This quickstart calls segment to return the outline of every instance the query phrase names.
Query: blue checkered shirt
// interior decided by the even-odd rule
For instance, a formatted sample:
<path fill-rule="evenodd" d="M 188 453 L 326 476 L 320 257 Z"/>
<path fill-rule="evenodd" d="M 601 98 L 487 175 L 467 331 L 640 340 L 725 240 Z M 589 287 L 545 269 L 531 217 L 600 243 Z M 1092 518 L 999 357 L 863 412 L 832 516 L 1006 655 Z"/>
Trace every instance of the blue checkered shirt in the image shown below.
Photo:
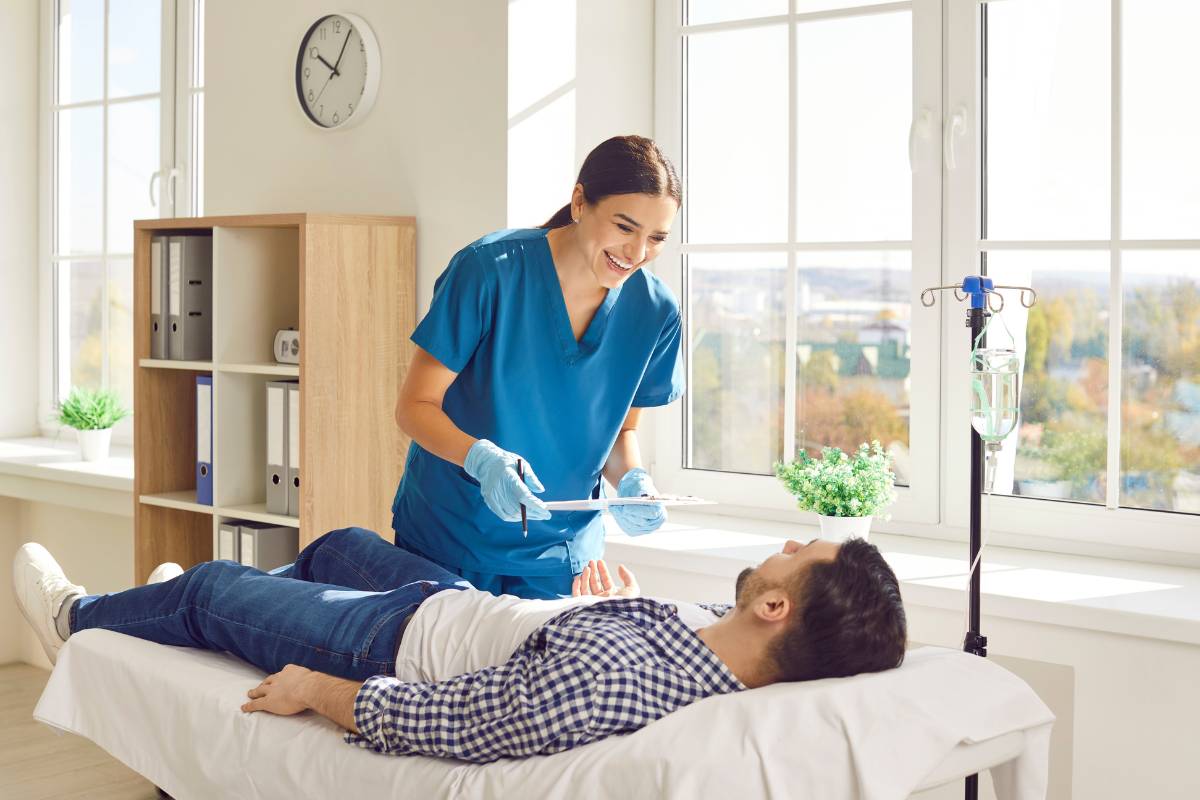
<path fill-rule="evenodd" d="M 679 619 L 675 605 L 642 598 L 613 600 L 575 608 L 556 616 L 532 634 L 504 664 L 435 683 L 407 683 L 390 676 L 376 676 L 366 680 L 355 699 L 354 718 L 359 734 L 347 734 L 346 741 L 383 753 L 428 755 L 477 762 L 558 752 L 613 735 L 632 732 L 682 707 L 712 695 L 736 692 L 746 688 L 692 630 Z M 720 616 L 729 606 L 705 606 Z"/>

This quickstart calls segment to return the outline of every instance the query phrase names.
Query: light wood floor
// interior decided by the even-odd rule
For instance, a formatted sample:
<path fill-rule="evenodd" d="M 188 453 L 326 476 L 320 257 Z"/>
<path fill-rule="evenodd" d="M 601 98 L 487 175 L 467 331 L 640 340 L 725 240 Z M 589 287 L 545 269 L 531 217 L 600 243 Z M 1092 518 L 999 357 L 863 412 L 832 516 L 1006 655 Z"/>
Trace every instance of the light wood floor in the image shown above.
<path fill-rule="evenodd" d="M 49 676 L 45 670 L 23 664 L 0 665 L 0 798 L 27 800 L 82 798 L 89 800 L 158 800 L 158 794 L 154 786 L 88 740 L 69 734 L 60 735 L 49 727 L 32 719 L 32 712 Z"/>

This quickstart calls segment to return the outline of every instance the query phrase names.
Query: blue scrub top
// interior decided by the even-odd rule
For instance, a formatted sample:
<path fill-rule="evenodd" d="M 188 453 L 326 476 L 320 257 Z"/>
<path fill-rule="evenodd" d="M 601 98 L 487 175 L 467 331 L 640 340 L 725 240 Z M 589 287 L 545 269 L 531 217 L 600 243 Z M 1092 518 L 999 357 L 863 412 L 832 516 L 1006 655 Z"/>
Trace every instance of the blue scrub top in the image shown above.
<path fill-rule="evenodd" d="M 487 439 L 527 460 L 546 488 L 542 500 L 569 500 L 598 495 L 602 469 L 630 407 L 664 406 L 683 394 L 679 301 L 657 277 L 639 269 L 618 288 L 609 291 L 580 341 L 575 340 L 544 228 L 492 233 L 459 251 L 436 282 L 431 308 L 410 338 L 458 376 L 444 395 L 443 410 L 467 435 Z M 413 442 L 392 508 L 397 543 L 409 545 L 448 566 L 501 575 L 558 575 L 578 573 L 587 561 L 602 556 L 604 527 L 599 512 L 554 512 L 548 521 L 529 521 L 529 538 L 522 538 L 521 523 L 503 522 L 483 502 L 478 483 L 460 467 L 426 451 Z"/>

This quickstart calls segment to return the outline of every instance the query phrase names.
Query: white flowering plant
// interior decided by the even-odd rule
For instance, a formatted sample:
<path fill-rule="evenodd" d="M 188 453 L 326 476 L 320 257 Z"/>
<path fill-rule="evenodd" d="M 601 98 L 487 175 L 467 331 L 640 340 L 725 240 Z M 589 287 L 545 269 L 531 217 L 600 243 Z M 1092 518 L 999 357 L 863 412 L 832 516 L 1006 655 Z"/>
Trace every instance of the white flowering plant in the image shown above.
<path fill-rule="evenodd" d="M 827 516 L 848 517 L 878 516 L 895 498 L 892 454 L 883 448 L 877 440 L 869 444 L 863 443 L 852 457 L 836 447 L 823 447 L 820 458 L 814 458 L 802 451 L 794 462 L 775 464 L 775 475 L 796 499 L 799 509 Z"/>

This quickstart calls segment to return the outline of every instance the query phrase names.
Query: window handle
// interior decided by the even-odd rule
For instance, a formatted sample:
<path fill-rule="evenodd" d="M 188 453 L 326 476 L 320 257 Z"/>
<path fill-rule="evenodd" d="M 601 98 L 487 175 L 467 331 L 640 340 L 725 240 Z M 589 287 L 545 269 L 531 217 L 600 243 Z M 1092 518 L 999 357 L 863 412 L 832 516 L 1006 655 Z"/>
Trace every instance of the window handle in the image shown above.
<path fill-rule="evenodd" d="M 908 156 L 910 172 L 917 173 L 916 154 L 917 136 L 923 141 L 928 141 L 933 121 L 933 112 L 928 108 L 922 108 L 918 114 L 911 121 L 908 139 Z"/>
<path fill-rule="evenodd" d="M 161 170 L 156 170 L 151 176 L 149 182 L 149 196 L 150 202 L 153 207 L 158 208 L 159 204 L 158 197 L 156 191 L 156 187 L 161 177 Z"/>
<path fill-rule="evenodd" d="M 964 106 L 959 106 L 944 125 L 943 151 L 945 168 L 950 171 L 956 169 L 957 163 L 955 145 L 956 137 L 966 132 L 966 110 Z"/>
<path fill-rule="evenodd" d="M 168 196 L 170 201 L 171 213 L 175 213 L 177 202 L 176 189 L 180 171 L 178 168 L 173 167 L 168 171 L 167 186 Z"/>

